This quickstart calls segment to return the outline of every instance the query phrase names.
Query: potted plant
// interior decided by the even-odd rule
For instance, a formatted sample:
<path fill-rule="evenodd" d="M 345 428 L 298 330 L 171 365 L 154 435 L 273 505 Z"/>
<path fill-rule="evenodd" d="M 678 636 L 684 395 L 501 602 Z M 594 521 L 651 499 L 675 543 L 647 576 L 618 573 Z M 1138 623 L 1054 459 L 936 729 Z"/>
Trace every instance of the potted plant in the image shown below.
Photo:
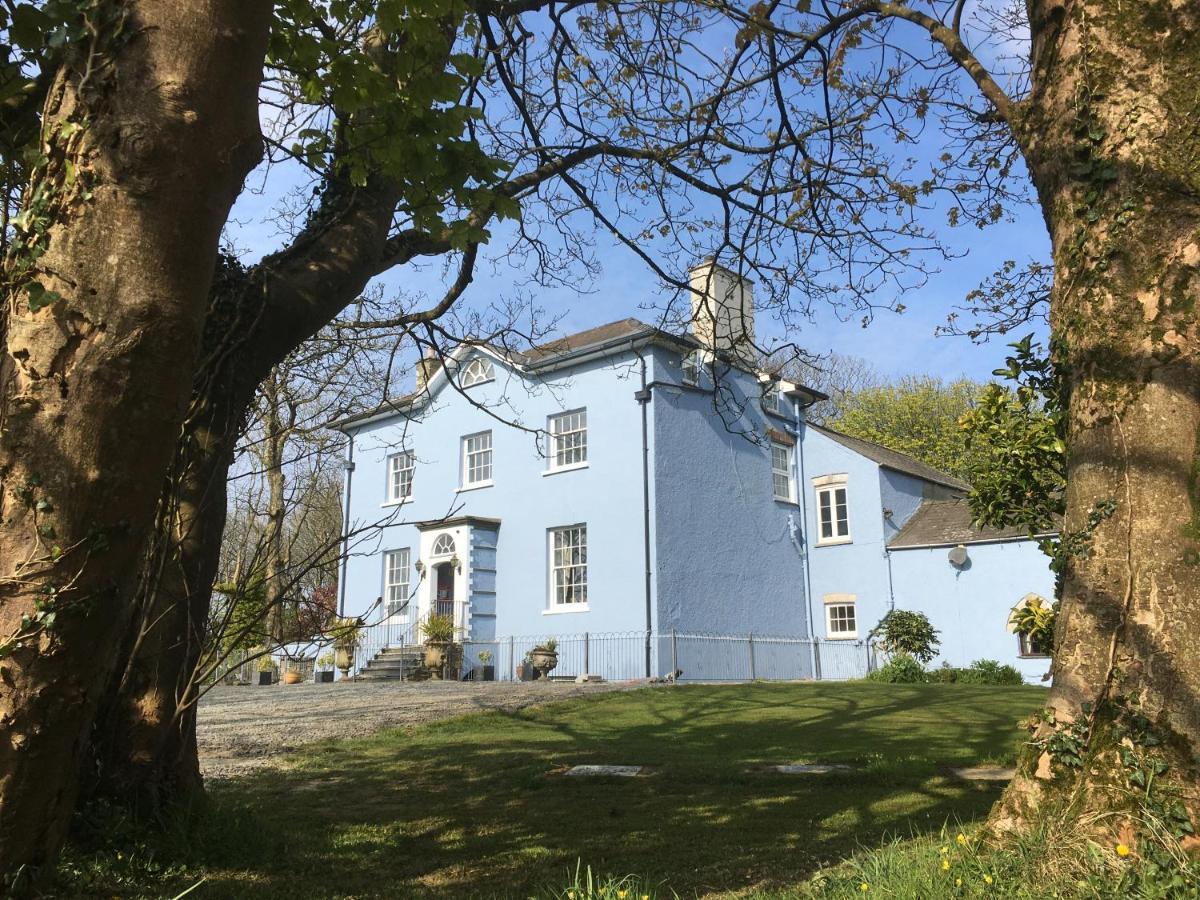
<path fill-rule="evenodd" d="M 259 660 L 257 664 L 257 669 L 259 676 L 258 681 L 259 685 L 271 685 L 274 679 L 275 663 L 269 655 L 264 655 Z"/>
<path fill-rule="evenodd" d="M 293 685 L 301 683 L 303 679 L 302 673 L 293 668 L 293 663 L 289 659 L 282 677 L 282 682 L 286 685 Z"/>
<path fill-rule="evenodd" d="M 533 665 L 531 652 L 526 651 L 522 662 L 516 666 L 516 674 L 519 681 L 532 681 L 537 677 L 537 673 Z"/>
<path fill-rule="evenodd" d="M 479 663 L 482 669 L 482 680 L 487 681 L 495 681 L 495 668 L 492 664 L 493 654 L 487 650 L 483 650 L 478 655 Z"/>
<path fill-rule="evenodd" d="M 532 665 L 539 677 L 545 677 L 558 666 L 557 641 L 551 638 L 530 650 L 530 656 Z"/>
<path fill-rule="evenodd" d="M 318 683 L 333 683 L 334 653 L 328 651 L 318 656 L 316 662 L 315 681 Z"/>
<path fill-rule="evenodd" d="M 348 617 L 337 617 L 332 620 L 329 629 L 329 633 L 333 639 L 335 665 L 342 673 L 342 677 L 348 677 L 349 671 L 354 662 L 354 655 L 361 638 L 362 624 L 358 618 Z"/>
<path fill-rule="evenodd" d="M 447 651 L 452 641 L 454 628 L 452 618 L 447 615 L 430 614 L 422 623 L 421 629 L 425 638 L 423 660 L 424 666 L 430 670 L 432 678 L 439 680 L 443 678 L 445 665 L 447 660 Z"/>

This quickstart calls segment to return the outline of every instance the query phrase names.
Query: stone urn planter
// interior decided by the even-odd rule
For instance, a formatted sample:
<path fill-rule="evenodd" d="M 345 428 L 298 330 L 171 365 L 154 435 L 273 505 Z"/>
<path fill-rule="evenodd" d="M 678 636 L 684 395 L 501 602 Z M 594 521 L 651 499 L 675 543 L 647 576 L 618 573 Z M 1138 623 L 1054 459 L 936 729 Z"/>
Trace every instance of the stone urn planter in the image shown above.
<path fill-rule="evenodd" d="M 340 670 L 343 678 L 347 677 L 354 660 L 354 646 L 341 645 L 334 648 L 335 665 L 338 670 Z"/>
<path fill-rule="evenodd" d="M 531 663 L 540 678 L 544 678 L 558 666 L 558 655 L 555 646 L 547 646 L 535 647 L 530 654 Z"/>
<path fill-rule="evenodd" d="M 430 671 L 432 680 L 442 680 L 449 645 L 449 641 L 433 640 L 427 640 L 424 645 L 423 664 Z"/>

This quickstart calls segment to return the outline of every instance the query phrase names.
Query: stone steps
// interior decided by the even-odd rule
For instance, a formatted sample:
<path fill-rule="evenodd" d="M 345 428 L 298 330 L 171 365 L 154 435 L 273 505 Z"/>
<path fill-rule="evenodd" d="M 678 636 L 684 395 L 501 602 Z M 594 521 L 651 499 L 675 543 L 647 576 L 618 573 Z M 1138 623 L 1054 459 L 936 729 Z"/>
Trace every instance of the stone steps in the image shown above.
<path fill-rule="evenodd" d="M 405 646 L 407 647 L 386 648 L 377 653 L 356 676 L 356 680 L 367 681 L 392 680 L 421 680 L 423 665 L 423 649 L 418 646 Z"/>

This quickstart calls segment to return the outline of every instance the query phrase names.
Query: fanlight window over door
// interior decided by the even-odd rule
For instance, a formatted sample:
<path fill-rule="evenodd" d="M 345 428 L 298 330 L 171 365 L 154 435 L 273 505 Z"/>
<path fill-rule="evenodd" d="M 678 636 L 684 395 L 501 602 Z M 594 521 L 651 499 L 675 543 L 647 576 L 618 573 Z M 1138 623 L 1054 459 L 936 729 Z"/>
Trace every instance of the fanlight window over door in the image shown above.
<path fill-rule="evenodd" d="M 476 357 L 464 368 L 460 383 L 464 388 L 494 380 L 494 368 L 491 361 L 481 357 Z"/>
<path fill-rule="evenodd" d="M 435 541 L 432 548 L 432 556 L 443 556 L 454 555 L 456 548 L 455 541 L 451 535 L 447 534 L 441 534 Z"/>

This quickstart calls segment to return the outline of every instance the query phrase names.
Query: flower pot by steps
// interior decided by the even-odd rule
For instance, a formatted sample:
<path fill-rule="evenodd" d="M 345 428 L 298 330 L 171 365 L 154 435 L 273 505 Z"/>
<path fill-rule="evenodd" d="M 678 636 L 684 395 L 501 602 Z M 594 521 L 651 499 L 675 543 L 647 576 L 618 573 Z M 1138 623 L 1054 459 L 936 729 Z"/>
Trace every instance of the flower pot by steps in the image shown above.
<path fill-rule="evenodd" d="M 424 666 L 430 671 L 432 680 L 443 680 L 443 670 L 446 659 L 446 654 L 449 643 L 444 641 L 431 641 L 425 641 L 423 658 Z"/>
<path fill-rule="evenodd" d="M 332 683 L 334 679 L 334 672 L 331 670 L 320 670 L 315 673 L 315 683 Z"/>
<path fill-rule="evenodd" d="M 271 685 L 273 682 L 273 672 L 268 670 L 269 671 L 258 671 L 258 685 Z"/>
<path fill-rule="evenodd" d="M 334 651 L 335 659 L 335 665 L 342 673 L 343 677 L 348 677 L 349 671 L 353 664 L 353 648 L 348 646 L 336 646 Z"/>
<path fill-rule="evenodd" d="M 301 683 L 303 680 L 301 673 L 293 671 L 289 671 L 284 673 L 282 680 L 285 685 L 293 685 Z"/>
<path fill-rule="evenodd" d="M 482 666 L 482 681 L 495 681 L 495 666 L 490 664 Z"/>

